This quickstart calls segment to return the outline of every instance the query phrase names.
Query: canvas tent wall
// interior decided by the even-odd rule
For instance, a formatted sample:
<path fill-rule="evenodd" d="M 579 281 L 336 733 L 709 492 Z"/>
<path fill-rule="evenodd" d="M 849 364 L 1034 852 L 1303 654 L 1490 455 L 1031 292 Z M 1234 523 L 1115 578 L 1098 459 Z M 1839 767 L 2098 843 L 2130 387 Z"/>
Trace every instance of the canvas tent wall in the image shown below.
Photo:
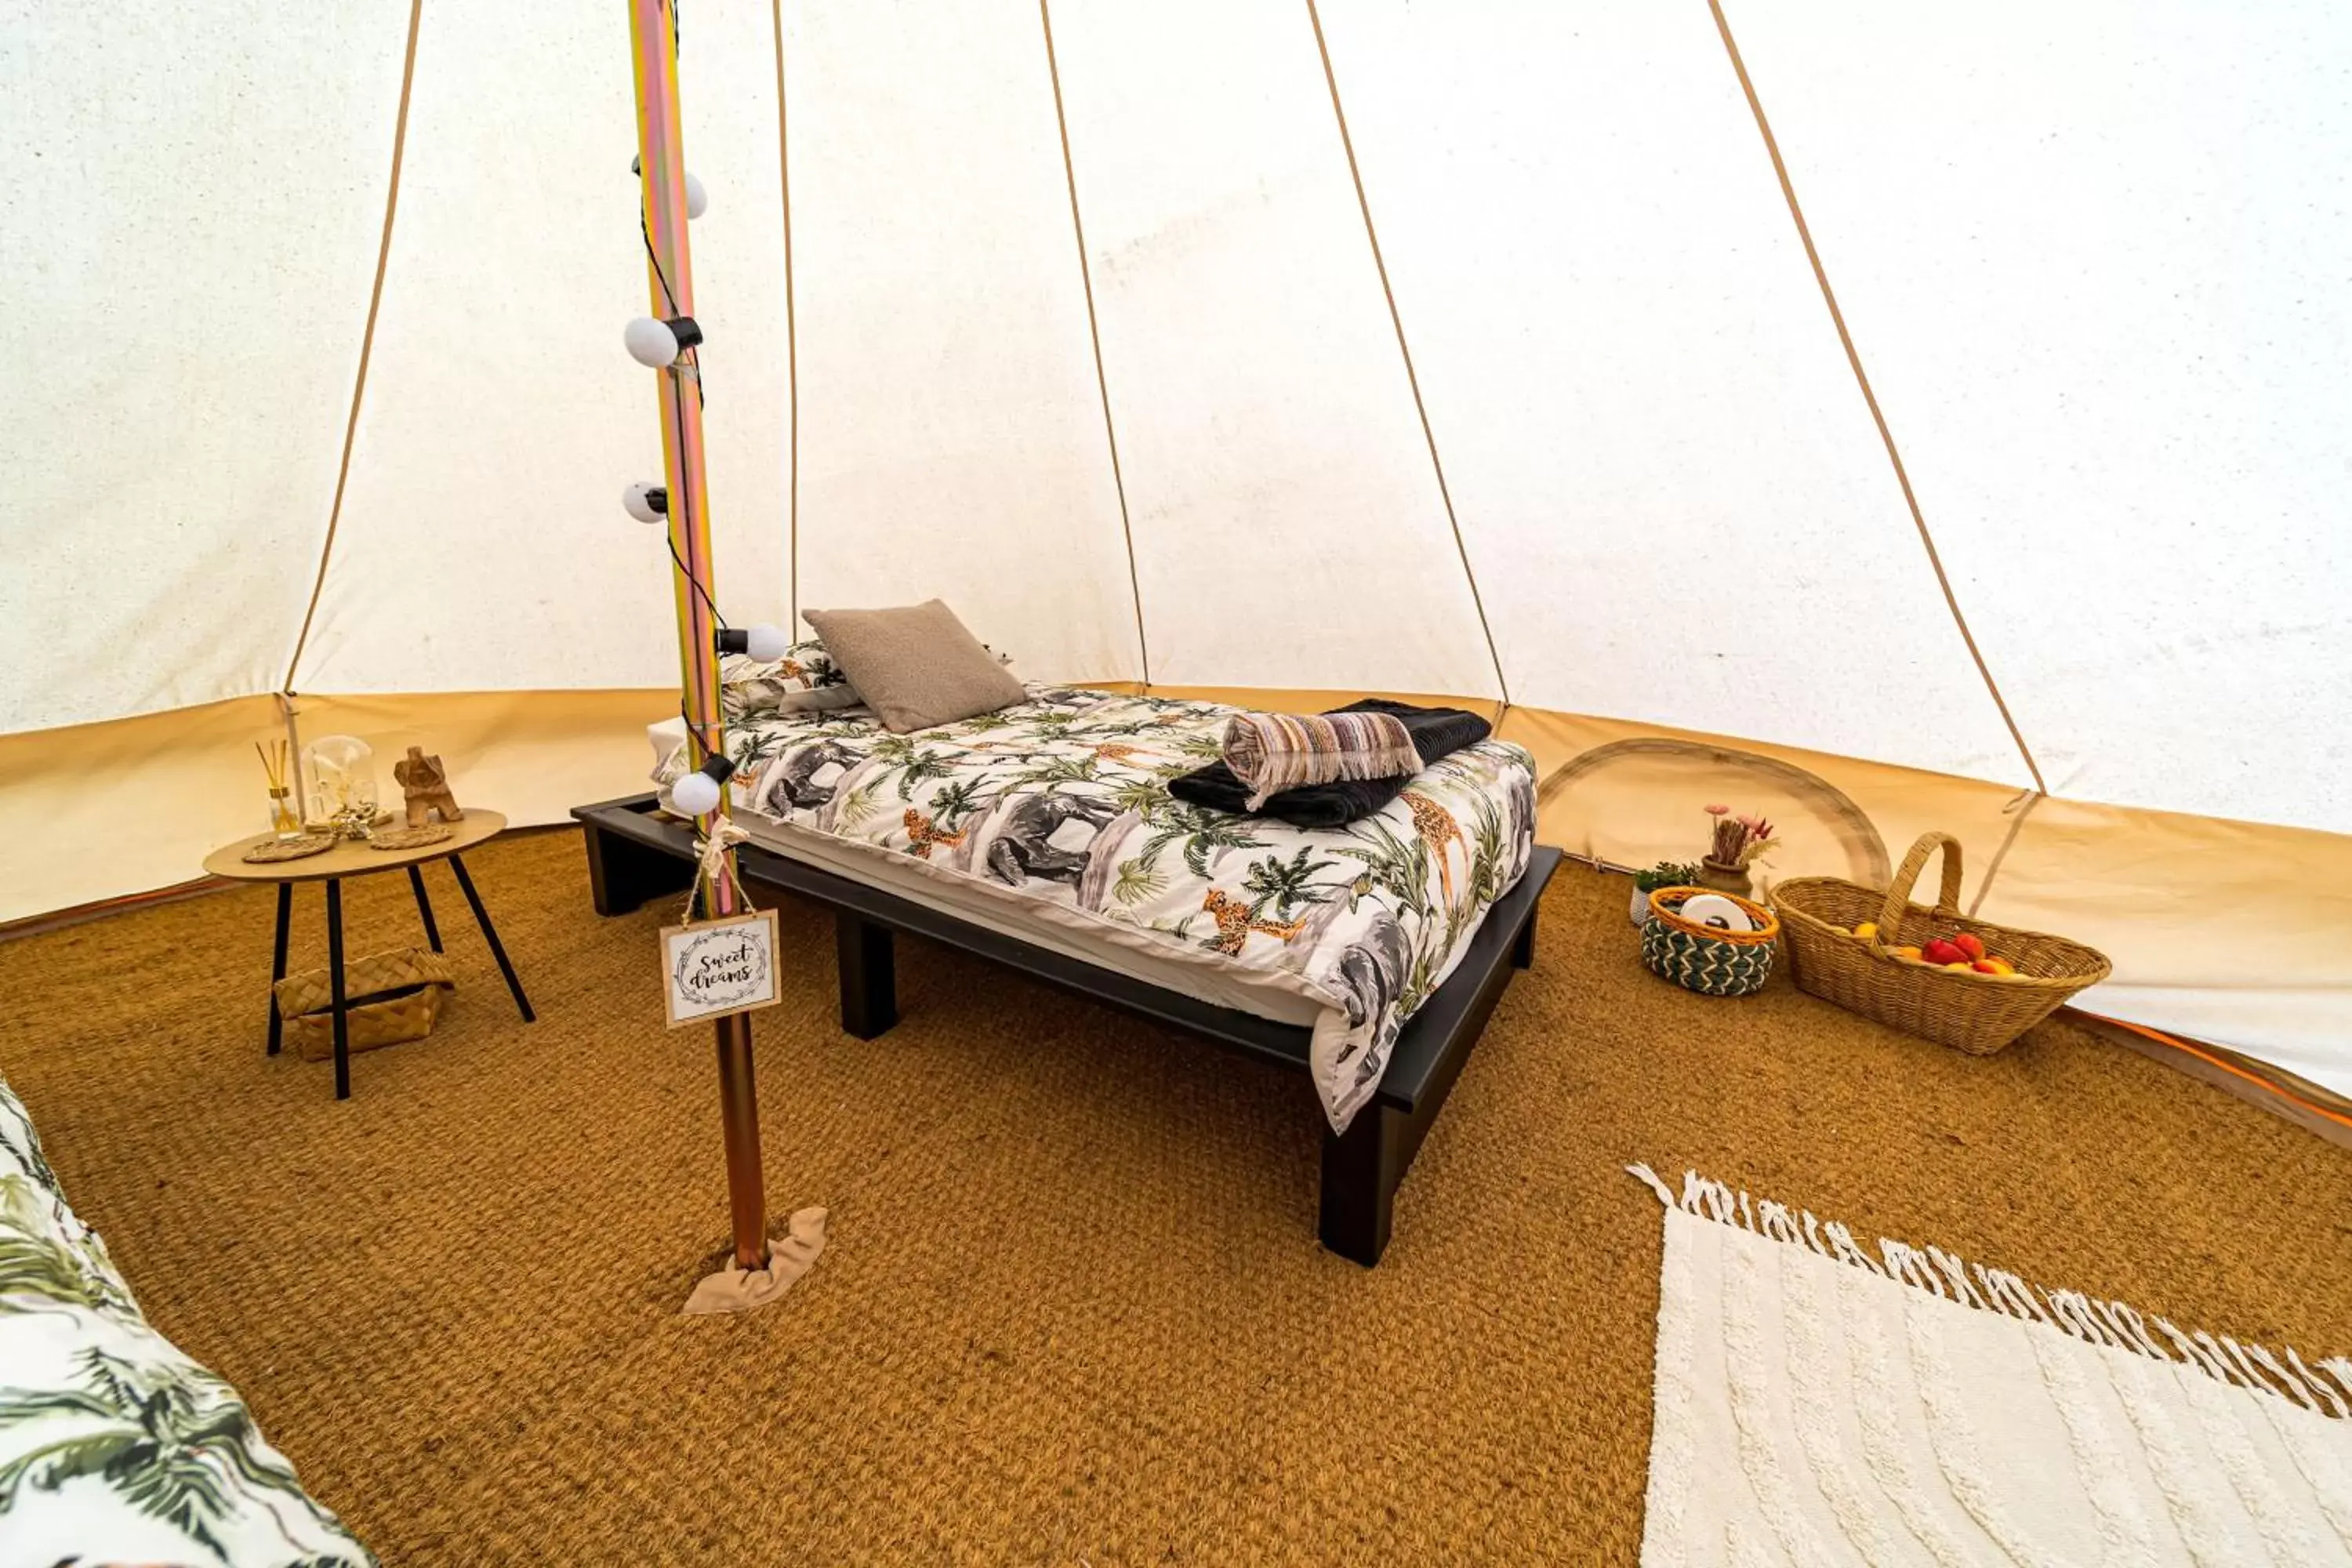
<path fill-rule="evenodd" d="M 1421 692 L 1497 701 L 1551 775 L 1547 836 L 1621 862 L 1692 847 L 1696 802 L 1738 789 L 1796 824 L 1778 873 L 1867 868 L 1927 825 L 1963 835 L 1983 913 L 2097 942 L 2119 966 L 2093 1005 L 2226 1042 L 2352 1091 L 2352 682 L 2347 377 L 2352 22 L 2330 6 L 1861 3 L 1452 5 L 702 0 L 683 15 L 688 158 L 715 199 L 696 227 L 721 603 L 738 622 L 941 594 L 1032 676 L 1283 692 Z M 618 353 L 618 323 L 642 309 L 624 16 L 557 0 L 326 6 L 12 7 L 0 47 L 16 186 L 0 219 L 10 484 L 0 637 L 0 920 L 173 883 L 260 816 L 248 740 L 298 727 L 440 749 L 469 791 L 530 822 L 634 786 L 675 660 L 665 560 L 615 497 L 659 465 L 646 379 Z M 1667 734 L 1683 751 L 1595 749 Z"/>

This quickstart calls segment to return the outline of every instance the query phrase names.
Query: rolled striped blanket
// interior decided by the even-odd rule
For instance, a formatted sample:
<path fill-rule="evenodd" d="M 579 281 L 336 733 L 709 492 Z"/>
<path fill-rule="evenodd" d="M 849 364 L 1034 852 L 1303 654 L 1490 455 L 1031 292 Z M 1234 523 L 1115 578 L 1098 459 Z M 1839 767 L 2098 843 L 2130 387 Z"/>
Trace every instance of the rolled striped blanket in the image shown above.
<path fill-rule="evenodd" d="M 1295 788 L 1345 780 L 1367 780 L 1415 774 L 1423 765 L 1409 731 L 1396 716 L 1385 712 L 1342 712 L 1314 716 L 1261 713 L 1238 714 L 1229 721 L 1223 745 L 1223 762 L 1251 791 L 1244 809 L 1255 811 L 1274 794 Z"/>

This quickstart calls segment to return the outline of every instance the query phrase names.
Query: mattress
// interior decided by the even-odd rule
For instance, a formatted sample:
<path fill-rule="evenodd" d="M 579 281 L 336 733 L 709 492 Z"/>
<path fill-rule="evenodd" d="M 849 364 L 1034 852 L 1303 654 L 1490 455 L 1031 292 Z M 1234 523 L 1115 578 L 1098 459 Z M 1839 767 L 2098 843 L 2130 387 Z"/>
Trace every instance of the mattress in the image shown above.
<path fill-rule="evenodd" d="M 1489 740 L 1433 763 L 1388 808 L 1340 828 L 1310 829 L 1185 805 L 1168 796 L 1166 782 L 1217 755 L 1229 707 L 1032 684 L 1026 702 L 956 724 L 893 736 L 865 709 L 747 715 L 727 730 L 736 822 L 762 846 L 1037 945 L 1202 1000 L 1311 1029 L 1310 1068 L 1331 1125 L 1341 1131 L 1375 1090 L 1400 1027 L 1452 972 L 1486 910 L 1523 874 L 1533 844 L 1534 770 L 1522 748 Z M 682 726 L 674 719 L 650 730 L 664 789 L 685 767 Z"/>
<path fill-rule="evenodd" d="M 1039 919 L 1032 907 L 1012 904 L 982 885 L 924 874 L 919 862 L 874 855 L 855 844 L 760 813 L 743 811 L 735 816 L 752 842 L 773 852 L 892 892 L 925 907 L 1120 974 L 1209 1003 L 1286 1024 L 1311 1026 L 1326 1008 L 1323 1000 L 1252 971 L 1194 963 L 1118 942 L 1107 929 L 1066 927 Z"/>

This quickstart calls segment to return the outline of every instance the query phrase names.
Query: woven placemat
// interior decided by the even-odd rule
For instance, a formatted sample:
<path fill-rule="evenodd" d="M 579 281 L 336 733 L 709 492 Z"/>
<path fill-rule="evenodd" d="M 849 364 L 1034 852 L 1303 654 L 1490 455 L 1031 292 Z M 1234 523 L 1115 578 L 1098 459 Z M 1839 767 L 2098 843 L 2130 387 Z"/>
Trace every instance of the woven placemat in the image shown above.
<path fill-rule="evenodd" d="M 321 853 L 332 847 L 337 841 L 332 834 L 307 834 L 294 838 L 265 840 L 244 852 L 241 858 L 246 862 L 260 864 L 295 860 Z"/>
<path fill-rule="evenodd" d="M 443 841 L 454 837 L 454 828 L 442 825 L 428 825 L 423 826 L 380 831 L 373 834 L 368 841 L 372 847 L 381 850 L 400 850 L 419 847 Z"/>

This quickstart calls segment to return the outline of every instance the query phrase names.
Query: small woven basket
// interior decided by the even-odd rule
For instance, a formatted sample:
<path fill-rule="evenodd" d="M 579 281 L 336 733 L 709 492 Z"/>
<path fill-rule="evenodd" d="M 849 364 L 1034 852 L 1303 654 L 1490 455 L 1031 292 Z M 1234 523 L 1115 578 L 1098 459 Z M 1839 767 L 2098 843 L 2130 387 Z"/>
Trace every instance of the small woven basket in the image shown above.
<path fill-rule="evenodd" d="M 1716 893 L 1731 900 L 1757 922 L 1757 929 L 1747 931 L 1727 931 L 1687 920 L 1679 912 L 1685 900 L 1716 890 L 1694 887 L 1660 888 L 1650 894 L 1650 917 L 1642 927 L 1643 962 L 1654 973 L 1698 994 L 1717 996 L 1747 995 L 1761 989 L 1772 972 L 1780 924 L 1770 910 L 1737 895 Z"/>
<path fill-rule="evenodd" d="M 1800 989 L 1882 1023 L 1973 1055 L 1990 1055 L 2002 1049 L 2082 990 L 2107 977 L 2112 964 L 2097 951 L 2068 939 L 1965 917 L 1957 909 L 1962 876 L 1961 846 L 1948 835 L 1930 831 L 1917 839 L 1884 891 L 1835 878 L 1799 878 L 1776 885 L 1771 893 L 1786 928 L 1794 979 Z M 1971 933 L 2018 972 L 2010 977 L 1952 970 L 1897 958 L 1892 950 L 1963 932 Z M 1928 856 L 1942 849 L 1940 894 L 1932 910 L 1908 901 Z M 1876 935 L 1864 940 L 1839 930 L 1875 920 Z"/>
<path fill-rule="evenodd" d="M 346 969 L 346 1017 L 348 1050 L 357 1052 L 424 1037 L 434 1027 L 443 996 L 456 984 L 444 955 L 413 947 L 354 960 Z M 331 974 L 323 968 L 289 975 L 275 986 L 285 1037 L 303 1059 L 316 1061 L 332 1056 Z"/>

